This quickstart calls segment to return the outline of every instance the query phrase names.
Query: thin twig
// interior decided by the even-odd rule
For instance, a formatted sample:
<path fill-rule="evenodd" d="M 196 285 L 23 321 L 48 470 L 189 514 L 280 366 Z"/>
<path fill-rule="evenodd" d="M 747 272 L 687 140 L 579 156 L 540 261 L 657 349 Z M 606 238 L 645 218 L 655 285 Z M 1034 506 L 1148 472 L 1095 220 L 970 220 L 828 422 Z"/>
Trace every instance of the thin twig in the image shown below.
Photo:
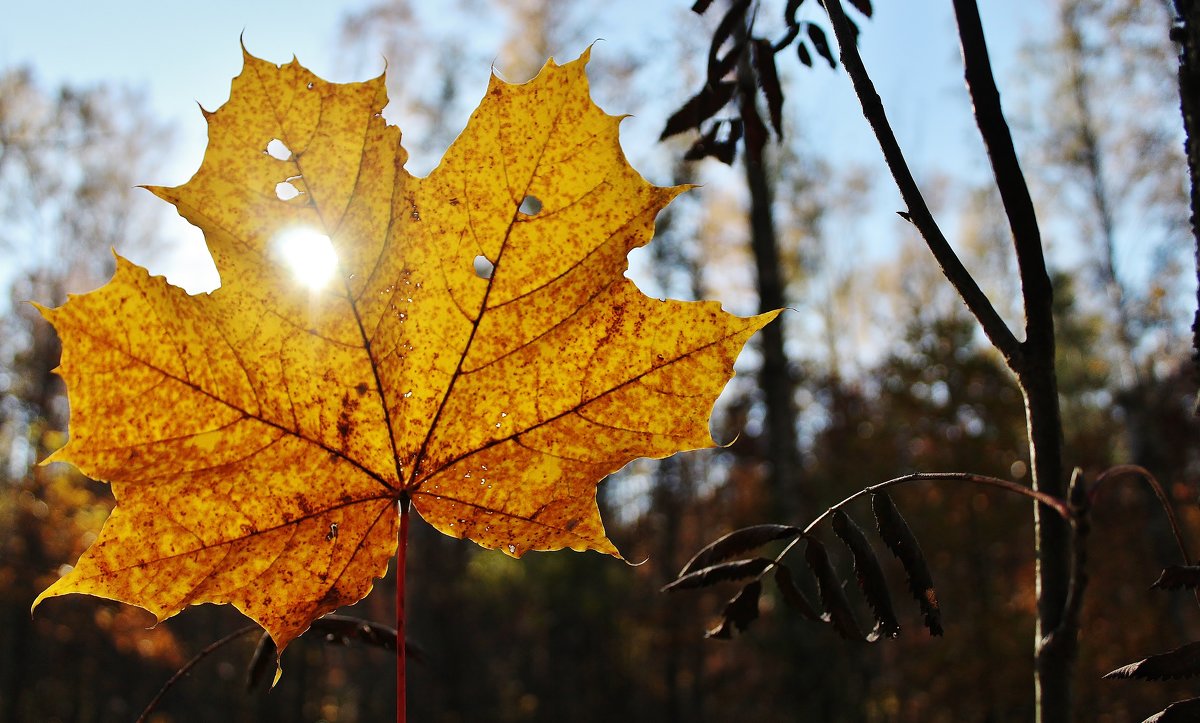
<path fill-rule="evenodd" d="M 190 671 L 195 665 L 220 648 L 242 636 L 262 629 L 257 625 L 248 625 L 233 632 L 205 647 L 176 671 L 166 682 L 137 718 L 135 723 L 143 723 L 148 720 L 149 716 L 155 709 L 165 693 Z"/>
<path fill-rule="evenodd" d="M 1184 565 L 1191 565 L 1192 562 L 1170 500 L 1161 484 L 1157 480 L 1149 471 L 1139 465 L 1119 465 L 1108 469 L 1099 475 L 1089 490 L 1089 497 L 1093 500 L 1098 493 L 1100 486 L 1106 481 L 1118 479 L 1124 477 L 1133 477 L 1142 479 L 1154 492 L 1167 517 L 1173 536 L 1182 556 Z"/>
<path fill-rule="evenodd" d="M 934 256 L 943 273 L 957 291 L 972 314 L 979 322 L 989 340 L 1005 359 L 1008 366 L 1015 371 L 1022 363 L 1022 349 L 1017 339 L 957 256 L 937 224 L 914 178 L 887 118 L 882 102 L 858 52 L 853 32 L 838 0 L 826 0 L 825 4 L 838 42 L 841 61 L 851 80 L 865 117 L 875 134 L 908 212 L 902 215 L 916 227 Z"/>
<path fill-rule="evenodd" d="M 1090 519 L 1089 512 L 1092 499 L 1080 468 L 1076 467 L 1073 471 L 1069 486 L 1069 498 L 1074 514 L 1071 520 L 1073 533 L 1072 546 L 1073 554 L 1066 598 L 1060 621 L 1053 631 L 1043 637 L 1040 645 L 1044 649 L 1073 640 L 1071 631 L 1078 630 L 1083 598 L 1089 580 L 1086 570 L 1087 557 L 1086 544 L 1090 531 Z"/>
<path fill-rule="evenodd" d="M 1130 476 L 1141 479 L 1147 483 L 1154 492 L 1167 517 L 1173 536 L 1178 547 L 1185 566 L 1192 566 L 1192 560 L 1189 553 L 1171 503 L 1164 489 L 1151 472 L 1138 465 L 1119 465 L 1108 469 L 1099 475 L 1088 491 L 1089 500 L 1093 500 L 1098 495 L 1101 484 L 1111 479 L 1117 479 Z M 1200 605 L 1200 587 L 1192 591 L 1198 605 Z"/>

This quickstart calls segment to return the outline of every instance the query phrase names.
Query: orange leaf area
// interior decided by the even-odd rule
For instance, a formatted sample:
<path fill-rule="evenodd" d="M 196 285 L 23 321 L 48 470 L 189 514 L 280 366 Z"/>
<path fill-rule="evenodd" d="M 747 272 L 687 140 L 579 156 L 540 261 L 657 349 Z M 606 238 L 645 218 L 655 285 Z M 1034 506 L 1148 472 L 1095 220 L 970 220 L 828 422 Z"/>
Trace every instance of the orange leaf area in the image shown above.
<path fill-rule="evenodd" d="M 707 418 L 746 339 L 778 313 L 736 318 L 714 302 L 659 301 L 645 296 L 624 276 L 629 250 L 649 242 L 656 214 L 684 188 L 655 188 L 629 167 L 618 144 L 618 118 L 604 114 L 590 99 L 583 57 L 561 66 L 551 61 L 529 84 L 511 85 L 494 78 L 466 129 L 426 179 L 407 174 L 399 130 L 380 116 L 387 101 L 383 76 L 363 83 L 328 84 L 293 61 L 281 67 L 248 55 L 227 104 L 208 116 L 209 145 L 199 172 L 183 187 L 150 189 L 203 231 L 223 282 L 213 293 L 190 295 L 120 257 L 110 283 L 46 313 L 64 341 L 62 366 L 72 410 L 70 443 L 51 457 L 111 483 L 118 506 L 76 567 L 37 598 L 80 592 L 136 604 L 164 620 L 191 603 L 231 603 L 266 628 L 281 649 L 320 615 L 365 597 L 397 549 L 398 502 L 406 502 L 439 531 L 517 556 L 529 550 L 589 549 L 620 556 L 606 536 L 595 501 L 598 481 L 631 460 L 712 445 Z M 327 236 L 336 255 L 303 267 L 325 285 L 299 283 L 282 246 L 298 232 Z"/>

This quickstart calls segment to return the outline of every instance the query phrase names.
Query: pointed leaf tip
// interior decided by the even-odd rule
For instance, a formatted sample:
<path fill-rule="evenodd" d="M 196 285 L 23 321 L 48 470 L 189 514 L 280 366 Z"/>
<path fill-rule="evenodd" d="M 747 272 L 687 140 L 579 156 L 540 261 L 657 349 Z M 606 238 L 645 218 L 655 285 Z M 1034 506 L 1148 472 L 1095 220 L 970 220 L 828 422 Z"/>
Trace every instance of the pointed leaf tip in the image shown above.
<path fill-rule="evenodd" d="M 1165 680 L 1194 677 L 1200 674 L 1200 642 L 1193 642 L 1164 653 L 1150 656 L 1112 671 L 1102 677 L 1105 679 L 1122 679 Z"/>
<path fill-rule="evenodd" d="M 1200 586 L 1200 566 L 1167 566 L 1162 572 L 1157 580 L 1152 584 L 1151 589 L 1157 589 L 1175 590 L 1183 588 L 1194 589 Z"/>

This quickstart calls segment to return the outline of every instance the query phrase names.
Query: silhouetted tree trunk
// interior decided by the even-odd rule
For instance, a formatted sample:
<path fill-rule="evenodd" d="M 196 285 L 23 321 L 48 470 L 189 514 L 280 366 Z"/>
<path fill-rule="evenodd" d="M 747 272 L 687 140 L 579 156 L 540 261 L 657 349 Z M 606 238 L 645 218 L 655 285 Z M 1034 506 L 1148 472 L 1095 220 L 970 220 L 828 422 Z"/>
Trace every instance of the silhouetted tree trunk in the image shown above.
<path fill-rule="evenodd" d="M 1009 360 L 1025 398 L 1033 488 L 1062 499 L 1068 494 L 1062 459 L 1062 430 L 1055 365 L 1055 337 L 1053 315 L 1053 290 L 1045 265 L 1041 239 L 1034 208 L 1000 104 L 975 0 L 955 0 L 954 5 L 960 33 L 967 85 L 972 98 L 977 121 L 1010 224 L 1020 275 L 1025 314 L 1025 337 L 1015 358 Z M 1035 629 L 1035 702 L 1038 721 L 1070 721 L 1072 710 L 1072 677 L 1077 651 L 1077 626 L 1064 618 L 1071 573 L 1071 530 L 1067 521 L 1040 504 L 1035 506 L 1037 621 Z"/>
<path fill-rule="evenodd" d="M 748 53 L 743 53 L 737 68 L 738 104 L 744 124 L 745 140 L 742 158 L 750 197 L 750 222 L 751 244 L 755 265 L 760 314 L 786 306 L 785 287 L 773 214 L 773 190 L 765 159 L 767 131 L 756 108 L 757 91 Z M 768 465 L 768 484 L 780 513 L 790 517 L 801 517 L 807 508 L 799 479 L 800 459 L 796 436 L 797 415 L 794 403 L 794 387 L 784 346 L 784 323 L 768 324 L 760 333 L 762 360 L 759 376 L 766 412 L 766 458 Z M 742 24 L 736 32 L 739 42 L 744 42 L 749 30 Z"/>
<path fill-rule="evenodd" d="M 1185 144 L 1189 171 L 1190 187 L 1191 225 L 1196 242 L 1197 308 L 1192 326 L 1193 338 L 1193 361 L 1197 376 L 1200 376 L 1200 4 L 1192 0 L 1173 0 L 1177 16 L 1173 37 L 1181 46 L 1179 58 L 1179 81 L 1182 113 L 1186 137 Z M 1193 410 L 1200 417 L 1200 395 Z"/>

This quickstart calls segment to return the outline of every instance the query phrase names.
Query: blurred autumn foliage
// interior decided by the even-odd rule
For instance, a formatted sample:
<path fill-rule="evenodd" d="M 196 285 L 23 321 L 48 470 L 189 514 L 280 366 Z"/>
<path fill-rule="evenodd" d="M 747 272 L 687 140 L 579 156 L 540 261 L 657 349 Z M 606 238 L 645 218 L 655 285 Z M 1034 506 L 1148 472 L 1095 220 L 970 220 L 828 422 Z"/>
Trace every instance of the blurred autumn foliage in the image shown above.
<path fill-rule="evenodd" d="M 784 509 L 811 515 L 868 484 L 911 472 L 965 470 L 1027 483 L 1024 405 L 1010 375 L 899 219 L 878 243 L 903 249 L 880 263 L 861 251 L 860 207 L 880 173 L 819 157 L 821 129 L 783 104 L 784 142 L 766 144 L 784 300 L 792 308 L 783 332 L 803 506 L 772 483 L 764 392 L 753 373 L 762 355 L 749 353 L 712 423 L 725 448 L 629 466 L 599 488 L 609 534 L 635 569 L 598 555 L 530 555 L 518 561 L 415 526 L 409 572 L 410 639 L 420 650 L 408 667 L 411 719 L 435 722 L 589 720 L 666 721 L 1003 721 L 1032 719 L 1033 534 L 1028 501 L 970 487 L 926 486 L 899 490 L 893 497 L 920 538 L 937 583 L 946 635 L 930 638 L 913 606 L 900 604 L 900 638 L 871 645 L 849 643 L 796 615 L 767 590 L 759 621 L 729 642 L 702 639 L 735 587 L 668 597 L 657 592 L 702 545 L 732 529 L 778 519 Z M 35 464 L 64 440 L 67 412 L 57 376 L 57 341 L 27 300 L 52 305 L 108 279 L 112 246 L 153 250 L 156 220 L 127 213 L 132 184 L 154 180 L 152 151 L 167 144 L 140 99 L 116 88 L 47 89 L 26 71 L 0 75 L 0 254 L 12 261 L 0 336 L 0 721 L 130 721 L 183 661 L 244 622 L 236 612 L 202 605 L 159 627 L 137 609 L 87 598 L 49 600 L 31 619 L 29 604 L 93 539 L 112 504 L 106 488 L 60 466 Z M 1018 144 L 1047 151 L 1026 160 L 1049 243 L 1083 251 L 1054 258 L 1055 320 L 1066 463 L 1091 476 L 1114 464 L 1134 462 L 1151 470 L 1167 489 L 1193 544 L 1200 533 L 1200 423 L 1190 410 L 1198 391 L 1184 330 L 1190 316 L 1186 180 L 1165 3 L 1058 0 L 1054 47 L 1031 48 L 1030 111 L 1017 119 Z M 1163 565 L 1179 562 L 1157 503 L 1145 488 L 1125 483 L 1105 488 L 1092 515 L 1090 588 L 1084 609 L 1076 694 L 1079 720 L 1135 721 L 1197 691 L 1194 682 L 1101 681 L 1109 670 L 1200 636 L 1200 610 L 1187 594 L 1149 590 Z M 241 639 L 203 659 L 165 698 L 155 721 L 377 721 L 393 715 L 393 663 L 385 651 L 305 635 L 286 651 L 279 685 L 244 687 L 255 636 Z M 745 193 L 714 184 L 682 197 L 659 222 L 646 284 L 675 297 L 721 296 L 757 300 Z M 998 201 L 967 179 L 946 178 L 932 203 L 956 219 L 960 252 L 996 299 L 1016 298 L 1015 271 L 994 252 L 1005 243 Z M 587 37 L 584 3 L 455 1 L 453 6 L 515 16 L 518 30 L 498 64 L 509 77 L 530 76 L 549 50 Z M 400 39 L 398 53 L 417 53 L 438 31 L 422 32 L 415 3 L 390 0 L 346 21 L 347 48 L 369 33 Z M 422 96 L 393 92 L 420 126 L 445 133 L 445 114 L 464 94 L 447 72 Z M 662 145 L 661 184 L 694 180 L 704 165 L 678 162 L 698 136 L 685 134 Z M 683 32 L 677 46 L 645 48 L 646 58 L 674 52 L 681 67 L 704 68 L 703 32 Z M 383 621 L 391 619 L 391 576 L 348 614 Z M 629 71 L 598 55 L 592 82 L 620 84 Z M 693 78 L 659 89 L 678 106 L 695 92 Z M 437 68 L 454 68 L 464 50 L 447 42 L 437 50 Z M 814 72 L 779 56 L 781 79 Z M 851 561 L 830 543 L 838 570 L 849 579 Z M 865 504 L 847 509 L 865 527 L 871 517 Z M 865 21 L 860 42 L 885 29 Z"/>

